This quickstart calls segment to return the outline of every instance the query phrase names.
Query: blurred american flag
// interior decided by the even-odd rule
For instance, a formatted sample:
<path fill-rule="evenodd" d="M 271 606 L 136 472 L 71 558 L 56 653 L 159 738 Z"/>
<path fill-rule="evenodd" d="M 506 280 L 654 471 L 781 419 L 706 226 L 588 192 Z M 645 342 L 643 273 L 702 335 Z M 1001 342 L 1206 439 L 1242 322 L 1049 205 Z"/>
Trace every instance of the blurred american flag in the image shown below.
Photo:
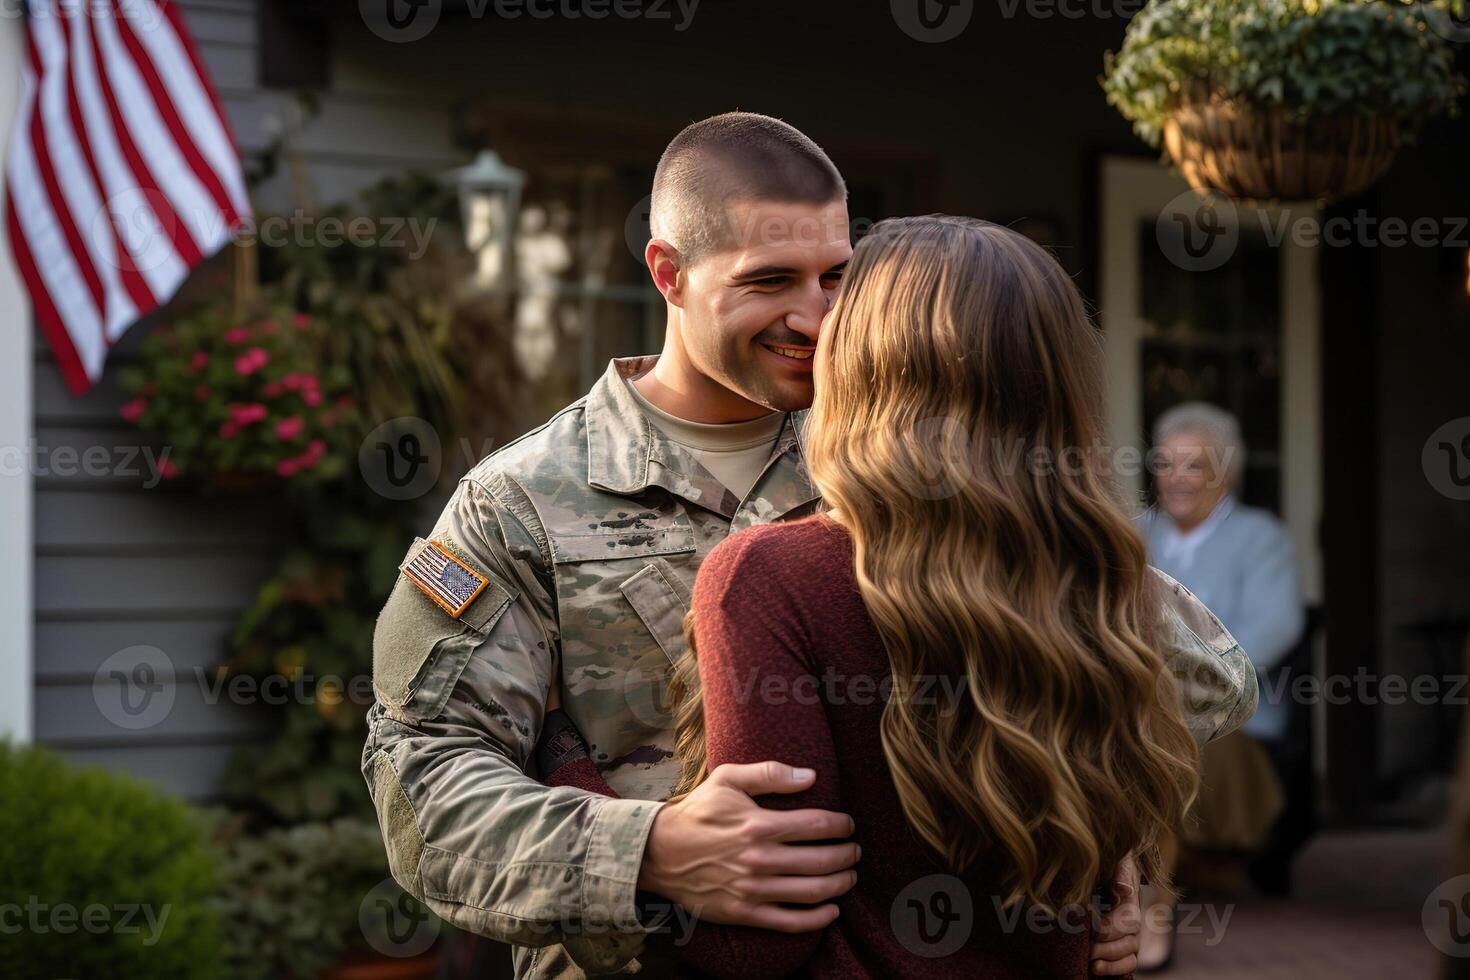
<path fill-rule="evenodd" d="M 27 0 L 28 58 L 22 72 L 22 95 L 6 165 L 6 220 L 15 258 L 38 319 L 72 392 L 83 393 L 99 378 L 112 343 L 136 321 L 171 298 L 190 271 L 225 245 L 235 230 L 251 221 L 250 205 L 237 149 L 215 92 L 177 7 L 162 0 Z"/>

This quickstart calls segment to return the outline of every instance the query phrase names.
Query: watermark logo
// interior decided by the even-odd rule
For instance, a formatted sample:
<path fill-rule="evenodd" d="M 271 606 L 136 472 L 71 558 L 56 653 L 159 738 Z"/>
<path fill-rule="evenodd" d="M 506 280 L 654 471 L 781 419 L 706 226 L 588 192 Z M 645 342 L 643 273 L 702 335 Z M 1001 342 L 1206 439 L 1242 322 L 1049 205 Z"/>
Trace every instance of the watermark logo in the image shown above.
<path fill-rule="evenodd" d="M 162 722 L 171 712 L 176 693 L 173 662 L 163 650 L 153 646 L 139 645 L 126 648 L 111 655 L 98 667 L 93 680 L 93 698 L 102 716 L 117 727 L 129 730 L 139 730 L 149 728 Z"/>
<path fill-rule="evenodd" d="M 1211 271 L 1223 265 L 1233 256 L 1239 242 L 1239 230 L 1235 206 L 1228 198 L 1189 190 L 1173 198 L 1160 213 L 1156 225 L 1156 237 L 1160 250 L 1171 263 L 1186 271 L 1195 272 Z"/>
<path fill-rule="evenodd" d="M 630 252 L 640 265 L 646 265 L 645 253 L 647 245 L 653 237 L 651 226 L 651 195 L 645 195 L 629 212 L 624 225 L 625 241 Z"/>
<path fill-rule="evenodd" d="M 972 897 L 966 885 L 958 878 L 945 874 L 935 874 L 918 879 L 903 889 L 894 900 L 890 910 L 890 925 L 901 944 L 913 954 L 928 958 L 938 958 L 950 955 L 967 943 L 974 925 L 974 911 Z"/>
<path fill-rule="evenodd" d="M 1429 894 L 1421 910 L 1421 922 L 1426 936 L 1434 947 L 1446 956 L 1461 958 L 1470 957 L 1470 875 L 1460 875 L 1442 883 Z"/>
<path fill-rule="evenodd" d="M 130 188 L 110 196 L 93 216 L 90 232 L 94 241 L 109 241 L 112 232 L 116 231 L 116 241 L 121 247 L 115 255 L 113 265 L 125 271 L 147 272 L 155 270 L 167 263 L 177 261 L 173 244 L 178 234 L 178 217 L 173 205 L 161 191 L 153 188 Z"/>
<path fill-rule="evenodd" d="M 895 22 L 910 38 L 925 43 L 942 43 L 956 38 L 967 28 L 974 14 L 974 0 L 890 0 L 891 13 Z"/>
<path fill-rule="evenodd" d="M 624 700 L 630 712 L 638 721 L 655 728 L 666 728 L 670 725 L 675 706 L 670 688 L 671 668 L 667 659 L 661 650 L 656 650 L 640 662 L 624 672 L 622 683 Z"/>
<path fill-rule="evenodd" d="M 1470 500 L 1470 415 L 1452 420 L 1439 427 L 1427 440 L 1421 453 L 1421 463 L 1426 477 L 1433 488 L 1448 499 L 1463 501 Z"/>
<path fill-rule="evenodd" d="M 1457 11 L 1420 2 L 1418 6 L 1428 27 L 1437 35 L 1452 43 L 1470 43 L 1470 3 L 1462 4 Z"/>
<path fill-rule="evenodd" d="M 374 950 L 386 956 L 403 958 L 416 956 L 426 952 L 438 937 L 443 923 L 424 904 L 405 891 L 391 877 L 383 880 L 366 895 L 359 909 L 359 924 L 364 938 Z"/>
<path fill-rule="evenodd" d="M 376 36 L 393 43 L 410 43 L 426 37 L 437 25 L 442 14 L 443 0 L 359 0 L 359 10 L 364 23 Z"/>
<path fill-rule="evenodd" d="M 435 429 L 427 420 L 416 417 L 398 417 L 382 424 L 367 435 L 360 447 L 358 457 L 360 471 L 367 485 L 382 497 L 393 500 L 409 500 L 421 497 L 436 485 L 442 468 L 443 456 L 441 442 Z"/>

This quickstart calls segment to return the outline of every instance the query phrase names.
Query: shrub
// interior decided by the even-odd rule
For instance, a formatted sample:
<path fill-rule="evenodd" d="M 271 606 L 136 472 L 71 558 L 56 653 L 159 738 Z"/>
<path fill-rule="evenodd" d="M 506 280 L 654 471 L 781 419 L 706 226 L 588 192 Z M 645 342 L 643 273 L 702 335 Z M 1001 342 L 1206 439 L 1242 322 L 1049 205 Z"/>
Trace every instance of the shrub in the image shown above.
<path fill-rule="evenodd" d="M 280 977 L 311 979 L 349 954 L 371 952 L 363 927 L 363 906 L 370 893 L 391 892 L 404 909 L 412 906 L 412 921 L 437 936 L 441 923 L 390 881 L 383 844 L 376 823 L 348 819 L 303 824 L 251 836 L 238 816 L 221 819 L 215 834 L 222 869 L 221 909 L 230 926 L 226 956 L 231 980 L 273 980 Z"/>
<path fill-rule="evenodd" d="M 85 977 L 89 980 L 156 980 L 209 978 L 220 976 L 222 935 L 218 914 L 211 904 L 216 868 L 197 814 L 184 802 L 169 798 L 133 779 L 99 770 L 76 768 L 51 752 L 0 744 L 0 920 L 0 977 Z"/>

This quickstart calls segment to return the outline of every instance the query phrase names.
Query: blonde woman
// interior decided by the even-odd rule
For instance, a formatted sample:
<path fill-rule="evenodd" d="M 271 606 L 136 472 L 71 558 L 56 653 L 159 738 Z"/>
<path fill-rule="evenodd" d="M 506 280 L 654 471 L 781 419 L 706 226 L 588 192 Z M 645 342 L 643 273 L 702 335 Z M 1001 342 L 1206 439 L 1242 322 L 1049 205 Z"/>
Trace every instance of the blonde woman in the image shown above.
<path fill-rule="evenodd" d="M 814 402 L 805 432 L 805 454 L 827 512 L 803 520 L 748 529 L 715 547 L 699 570 L 689 624 L 693 651 L 674 670 L 684 790 L 721 764 L 779 758 L 817 773 L 810 791 L 760 799 L 765 807 L 840 809 L 852 815 L 861 855 L 854 886 L 830 907 L 825 928 L 797 935 L 701 924 L 684 950 L 684 961 L 702 971 L 731 976 L 1086 977 L 1092 917 L 1084 910 L 1114 867 L 1134 853 L 1145 877 L 1161 879 L 1155 841 L 1181 819 L 1196 790 L 1198 750 L 1191 726 L 1213 735 L 1238 727 L 1255 706 L 1254 675 L 1229 633 L 1186 591 L 1147 566 L 1143 542 L 1119 506 L 1099 452 L 1099 345 L 1076 288 L 1046 251 L 1009 229 L 970 219 L 935 216 L 883 221 L 858 245 L 816 348 Z M 1186 643 L 1209 649 L 1207 676 L 1182 678 L 1189 695 L 1226 707 L 1214 717 L 1187 716 L 1169 662 Z"/>

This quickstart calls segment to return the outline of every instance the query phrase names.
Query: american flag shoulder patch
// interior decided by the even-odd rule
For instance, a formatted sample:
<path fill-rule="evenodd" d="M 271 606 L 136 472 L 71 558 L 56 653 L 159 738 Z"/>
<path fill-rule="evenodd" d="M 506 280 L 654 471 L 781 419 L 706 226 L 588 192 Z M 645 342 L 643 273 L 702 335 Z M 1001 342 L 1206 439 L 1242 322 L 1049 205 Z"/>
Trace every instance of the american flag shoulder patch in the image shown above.
<path fill-rule="evenodd" d="M 458 619 L 474 599 L 483 591 L 489 580 L 456 557 L 436 541 L 428 541 L 401 569 L 406 577 L 453 618 Z"/>

